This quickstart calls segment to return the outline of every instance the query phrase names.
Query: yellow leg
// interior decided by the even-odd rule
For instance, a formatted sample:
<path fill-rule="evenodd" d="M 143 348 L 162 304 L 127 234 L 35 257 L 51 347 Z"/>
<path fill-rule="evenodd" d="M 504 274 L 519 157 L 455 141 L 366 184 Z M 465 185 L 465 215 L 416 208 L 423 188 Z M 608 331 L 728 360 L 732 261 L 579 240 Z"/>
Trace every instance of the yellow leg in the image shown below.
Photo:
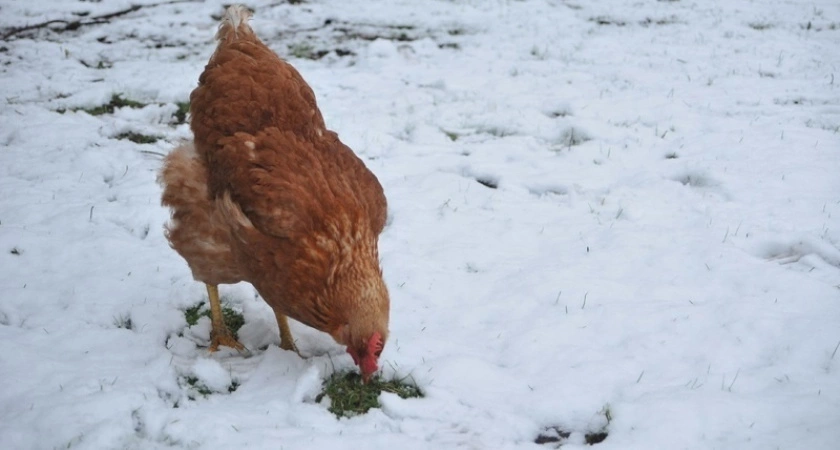
<path fill-rule="evenodd" d="M 224 322 L 220 300 L 217 285 L 206 285 L 209 298 L 211 313 L 211 321 L 212 327 L 210 335 L 211 339 L 211 344 L 208 351 L 214 352 L 217 351 L 220 345 L 228 346 L 239 351 L 244 351 L 245 347 L 235 339 L 233 335 L 227 327 Z"/>
<path fill-rule="evenodd" d="M 279 327 L 281 340 L 280 347 L 281 349 L 295 351 L 293 352 L 299 353 L 294 343 L 294 340 L 291 333 L 287 317 L 276 310 L 274 310 L 277 321 Z"/>

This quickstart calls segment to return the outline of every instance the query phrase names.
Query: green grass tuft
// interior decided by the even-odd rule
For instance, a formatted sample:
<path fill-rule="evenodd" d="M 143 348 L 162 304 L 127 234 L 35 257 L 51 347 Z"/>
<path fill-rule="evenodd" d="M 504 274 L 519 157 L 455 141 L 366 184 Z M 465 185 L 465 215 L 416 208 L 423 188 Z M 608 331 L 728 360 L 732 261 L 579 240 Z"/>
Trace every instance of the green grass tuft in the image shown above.
<path fill-rule="evenodd" d="M 121 315 L 114 318 L 113 321 L 115 327 L 129 330 L 133 330 L 133 324 L 130 315 Z"/>
<path fill-rule="evenodd" d="M 182 377 L 183 382 L 182 385 L 185 383 L 188 391 L 186 396 L 191 400 L 196 400 L 197 396 L 206 397 L 217 392 L 212 390 L 201 381 L 198 377 L 191 375 Z M 232 380 L 227 389 L 228 394 L 236 391 L 241 384 L 236 380 Z M 176 402 L 173 406 L 174 408 L 178 408 L 178 403 Z"/>
<path fill-rule="evenodd" d="M 222 310 L 223 316 L 226 324 L 231 332 L 237 337 L 237 332 L 244 324 L 244 318 L 242 314 L 234 310 L 228 306 L 223 305 Z M 209 316 L 209 310 L 208 313 Z"/>
<path fill-rule="evenodd" d="M 126 139 L 132 142 L 143 144 L 148 144 L 157 142 L 161 137 L 150 135 L 145 135 L 140 133 L 132 132 L 124 132 L 114 137 L 117 139 Z"/>
<path fill-rule="evenodd" d="M 236 339 L 237 336 L 237 332 L 245 323 L 243 315 L 227 305 L 223 303 L 222 308 L 223 317 L 226 325 L 233 334 Z M 195 326 L 200 317 L 210 317 L 210 312 L 209 307 L 205 307 L 206 302 L 202 302 L 194 306 L 186 309 L 184 313 L 186 321 L 189 326 Z"/>
<path fill-rule="evenodd" d="M 323 55 L 318 56 L 319 52 L 315 48 L 314 46 L 307 42 L 302 42 L 300 43 L 296 43 L 289 46 L 289 54 L 295 58 L 316 60 L 323 56 Z"/>
<path fill-rule="evenodd" d="M 194 376 L 185 376 L 185 382 L 200 395 L 205 396 L 212 394 L 212 392 L 207 386 L 200 382 L 198 378 Z"/>
<path fill-rule="evenodd" d="M 202 307 L 206 304 L 202 302 L 192 307 L 188 308 L 184 311 L 186 321 L 189 326 L 194 326 L 197 322 L 200 317 L 205 316 L 209 316 L 209 311 L 205 311 L 204 315 L 201 312 Z"/>
<path fill-rule="evenodd" d="M 457 132 L 452 131 L 442 130 L 445 135 L 452 141 L 454 142 L 458 140 L 460 136 Z"/>
<path fill-rule="evenodd" d="M 188 114 L 190 110 L 190 101 L 184 102 L 176 102 L 177 110 L 173 115 L 175 125 L 176 124 L 182 124 L 186 123 Z"/>
<path fill-rule="evenodd" d="M 133 100 L 123 98 L 120 94 L 113 94 L 109 102 L 103 105 L 90 108 L 81 108 L 80 110 L 95 116 L 107 114 L 111 114 L 118 108 L 126 107 L 135 108 L 142 108 L 147 105 Z"/>
<path fill-rule="evenodd" d="M 382 391 L 396 394 L 402 398 L 415 398 L 423 396 L 421 391 L 416 386 L 404 383 L 403 380 L 397 379 L 387 381 L 378 376 L 371 379 L 368 384 L 362 384 L 360 375 L 355 372 L 345 372 L 334 374 L 324 381 L 324 389 L 315 401 L 320 401 L 324 396 L 328 396 L 331 402 L 329 410 L 338 417 L 348 417 L 366 413 L 369 409 L 379 407 L 378 397 Z"/>

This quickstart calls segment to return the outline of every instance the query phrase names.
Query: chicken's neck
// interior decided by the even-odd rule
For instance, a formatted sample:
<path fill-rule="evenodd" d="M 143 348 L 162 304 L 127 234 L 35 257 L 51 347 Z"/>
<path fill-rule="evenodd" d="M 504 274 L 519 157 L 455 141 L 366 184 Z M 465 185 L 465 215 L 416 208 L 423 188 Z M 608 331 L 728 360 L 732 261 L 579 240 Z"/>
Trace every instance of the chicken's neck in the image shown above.
<path fill-rule="evenodd" d="M 339 343 L 350 345 L 344 339 L 360 339 L 377 331 L 386 337 L 388 324 L 389 298 L 379 264 L 376 238 L 370 233 L 359 232 L 343 233 L 340 237 L 328 231 L 299 237 L 285 254 L 276 256 L 270 273 L 253 273 L 251 281 L 270 306 L 284 314 L 307 325 L 332 335 Z"/>

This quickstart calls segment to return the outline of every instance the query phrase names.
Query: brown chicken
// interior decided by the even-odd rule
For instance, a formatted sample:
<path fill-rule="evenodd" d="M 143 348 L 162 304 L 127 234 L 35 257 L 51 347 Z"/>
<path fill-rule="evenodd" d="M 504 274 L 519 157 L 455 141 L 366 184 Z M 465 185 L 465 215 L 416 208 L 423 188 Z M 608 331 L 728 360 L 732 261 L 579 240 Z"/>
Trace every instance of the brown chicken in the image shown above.
<path fill-rule="evenodd" d="M 325 125 L 313 92 L 301 75 L 260 41 L 247 22 L 251 14 L 244 6 L 229 7 L 217 33 L 218 45 L 190 97 L 191 126 L 195 141 L 177 148 L 167 156 L 159 178 L 163 188 L 162 203 L 172 209 L 172 220 L 167 226 L 167 236 L 173 248 L 186 260 L 196 280 L 206 283 L 211 307 L 211 352 L 223 345 L 243 350 L 224 324 L 216 285 L 249 281 L 276 313 L 283 349 L 296 350 L 286 316 L 331 335 L 340 344 L 345 345 L 367 381 L 376 368 L 388 335 L 389 297 L 379 264 L 378 239 L 386 220 L 386 199 L 380 183 L 359 158 Z"/>

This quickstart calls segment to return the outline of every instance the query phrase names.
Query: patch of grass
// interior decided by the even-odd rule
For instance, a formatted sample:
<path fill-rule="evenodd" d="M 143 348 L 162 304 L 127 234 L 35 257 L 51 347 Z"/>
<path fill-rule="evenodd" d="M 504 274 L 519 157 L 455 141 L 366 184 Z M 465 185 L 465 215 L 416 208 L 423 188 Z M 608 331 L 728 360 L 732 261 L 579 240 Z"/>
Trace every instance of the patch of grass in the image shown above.
<path fill-rule="evenodd" d="M 187 385 L 197 393 L 205 397 L 211 394 L 213 392 L 195 376 L 188 376 L 183 379 Z"/>
<path fill-rule="evenodd" d="M 498 138 L 505 138 L 503 137 L 513 136 L 517 134 L 516 130 L 504 128 L 500 126 L 480 126 L 475 130 L 479 133 L 485 133 Z"/>
<path fill-rule="evenodd" d="M 572 432 L 560 426 L 548 426 L 534 439 L 534 443 L 545 445 L 554 445 L 554 448 L 559 448 L 563 446 L 571 436 Z M 603 415 L 605 420 L 597 431 L 588 431 L 584 432 L 584 437 L 586 445 L 593 445 L 603 442 L 609 436 L 608 428 L 612 420 L 612 414 L 609 405 L 605 405 L 599 414 Z"/>
<path fill-rule="evenodd" d="M 653 25 L 659 26 L 676 24 L 680 23 L 679 19 L 675 16 L 671 16 L 669 17 L 653 18 L 647 17 L 643 20 L 638 22 L 640 26 L 647 27 Z"/>
<path fill-rule="evenodd" d="M 568 439 L 571 435 L 571 432 L 563 430 L 559 427 L 554 426 L 547 428 L 535 438 L 534 443 L 539 444 L 548 444 L 561 443 Z"/>
<path fill-rule="evenodd" d="M 126 139 L 132 142 L 143 144 L 148 144 L 157 142 L 161 137 L 150 135 L 145 135 L 140 133 L 132 132 L 125 132 L 114 137 L 120 140 Z"/>
<path fill-rule="evenodd" d="M 173 116 L 174 120 L 173 124 L 182 124 L 186 123 L 187 116 L 190 110 L 190 101 L 184 102 L 176 102 L 177 109 Z"/>
<path fill-rule="evenodd" d="M 83 60 L 80 60 L 80 63 L 84 66 L 88 68 L 101 70 L 105 69 L 109 69 L 113 67 L 113 63 L 109 61 L 104 60 L 100 60 L 97 64 L 90 64 Z"/>
<path fill-rule="evenodd" d="M 225 323 L 228 328 L 233 334 L 236 339 L 237 337 L 237 332 L 245 323 L 243 315 L 224 303 L 222 305 L 222 312 Z M 185 320 L 189 326 L 194 326 L 201 317 L 210 317 L 210 313 L 209 306 L 205 308 L 206 302 L 202 302 L 194 306 L 184 310 Z"/>
<path fill-rule="evenodd" d="M 598 17 L 593 17 L 588 20 L 601 26 L 607 26 L 612 25 L 620 27 L 626 26 L 624 25 L 628 24 L 624 21 L 616 19 L 606 16 L 596 16 Z"/>
<path fill-rule="evenodd" d="M 344 35 L 338 40 L 342 41 L 347 40 L 354 40 L 373 41 L 378 39 L 382 39 L 400 42 L 410 42 L 419 39 L 415 32 L 415 27 L 410 25 L 387 25 L 383 27 L 373 27 L 380 28 L 369 31 L 359 31 L 356 27 L 343 25 L 334 28 L 336 32 Z M 405 31 L 412 31 L 411 36 Z"/>
<path fill-rule="evenodd" d="M 240 383 L 238 381 L 234 380 L 233 379 L 230 386 L 228 386 L 228 392 L 231 393 L 235 392 L 238 388 L 240 385 Z"/>
<path fill-rule="evenodd" d="M 592 445 L 603 442 L 608 436 L 608 433 L 604 431 L 600 432 L 590 433 L 585 434 L 585 440 L 588 445 Z"/>
<path fill-rule="evenodd" d="M 129 330 L 133 330 L 133 325 L 131 317 L 128 315 L 121 315 L 114 318 L 113 322 L 114 322 L 115 327 Z"/>
<path fill-rule="evenodd" d="M 554 426 L 547 428 L 534 439 L 534 443 L 543 445 L 556 444 L 560 445 L 562 447 L 571 436 L 571 432 L 559 427 Z M 600 431 L 596 432 L 588 432 L 584 434 L 585 443 L 588 445 L 593 445 L 603 442 L 608 437 L 608 433 L 605 431 Z"/>
<path fill-rule="evenodd" d="M 125 107 L 136 109 L 142 108 L 150 104 L 126 98 L 119 94 L 113 94 L 109 102 L 102 105 L 86 108 L 71 108 L 70 111 L 81 111 L 94 116 L 98 116 L 108 114 L 113 114 L 117 109 Z M 171 124 L 178 125 L 186 123 L 188 114 L 190 109 L 190 101 L 176 102 L 177 109 L 172 116 Z M 129 139 L 135 141 L 132 137 L 139 139 L 143 143 L 156 142 L 159 138 L 155 137 L 154 140 L 149 140 L 153 137 L 147 136 L 145 139 L 131 133 L 125 133 L 124 135 L 120 135 L 119 139 Z M 58 114 L 63 114 L 68 110 L 65 108 L 59 108 L 55 110 Z M 56 98 L 65 98 L 67 95 Z M 163 103 L 158 103 L 158 105 L 163 105 Z M 104 67 L 95 67 L 99 69 Z"/>
<path fill-rule="evenodd" d="M 648 17 L 635 23 L 643 27 L 648 27 L 652 25 L 662 26 L 680 23 L 679 19 L 675 16 L 668 16 L 670 17 L 654 18 Z M 623 27 L 629 24 L 627 21 L 602 15 L 602 16 L 591 17 L 587 20 L 601 26 L 612 26 Z"/>
<path fill-rule="evenodd" d="M 146 106 L 146 104 L 133 100 L 124 98 L 119 94 L 113 94 L 109 102 L 102 105 L 90 108 L 82 108 L 78 109 L 91 115 L 96 116 L 107 114 L 112 114 L 116 109 L 124 107 L 137 108 L 142 108 Z"/>
<path fill-rule="evenodd" d="M 330 52 L 326 50 L 316 50 L 314 46 L 306 42 L 300 43 L 289 45 L 289 54 L 296 58 L 303 59 L 318 60 L 324 57 L 324 56 Z"/>
<path fill-rule="evenodd" d="M 755 21 L 757 22 L 753 22 L 746 24 L 751 28 L 755 30 L 760 31 L 761 31 L 769 29 L 774 28 L 774 24 L 767 22 L 759 21 Z"/>
<path fill-rule="evenodd" d="M 565 117 L 573 115 L 570 109 L 565 107 L 560 107 L 562 108 L 557 108 L 546 113 L 547 116 L 551 118 Z"/>
<path fill-rule="evenodd" d="M 199 318 L 203 316 L 209 316 L 209 311 L 201 312 L 202 307 L 206 304 L 202 302 L 192 307 L 188 308 L 184 311 L 186 321 L 189 326 L 193 326 L 197 324 Z"/>
<path fill-rule="evenodd" d="M 562 131 L 557 143 L 561 146 L 569 149 L 573 146 L 579 145 L 591 140 L 592 138 L 585 132 L 574 127 L 568 127 Z"/>
<path fill-rule="evenodd" d="M 189 400 L 196 400 L 196 394 L 205 397 L 207 397 L 215 392 L 205 385 L 198 377 L 190 375 L 182 378 L 183 382 L 189 390 L 188 395 Z M 228 394 L 236 391 L 241 384 L 237 381 L 233 379 L 227 389 Z M 175 408 L 179 408 L 177 401 L 173 406 Z"/>
<path fill-rule="evenodd" d="M 453 131 L 449 131 L 442 129 L 441 130 L 450 140 L 454 142 L 457 141 L 460 136 L 459 133 Z"/>
<path fill-rule="evenodd" d="M 244 318 L 242 314 L 234 310 L 228 306 L 223 305 L 222 310 L 223 316 L 226 324 L 235 337 L 237 336 L 237 332 L 244 324 Z"/>
<path fill-rule="evenodd" d="M 315 399 L 318 403 L 324 396 L 328 396 L 331 403 L 329 410 L 338 417 L 349 417 L 366 413 L 369 409 L 379 407 L 378 397 L 382 391 L 396 394 L 402 398 L 418 398 L 423 396 L 422 392 L 414 385 L 408 384 L 399 379 L 387 381 L 378 376 L 371 379 L 368 384 L 362 384 L 360 375 L 354 372 L 334 373 L 325 381 L 322 393 Z"/>

